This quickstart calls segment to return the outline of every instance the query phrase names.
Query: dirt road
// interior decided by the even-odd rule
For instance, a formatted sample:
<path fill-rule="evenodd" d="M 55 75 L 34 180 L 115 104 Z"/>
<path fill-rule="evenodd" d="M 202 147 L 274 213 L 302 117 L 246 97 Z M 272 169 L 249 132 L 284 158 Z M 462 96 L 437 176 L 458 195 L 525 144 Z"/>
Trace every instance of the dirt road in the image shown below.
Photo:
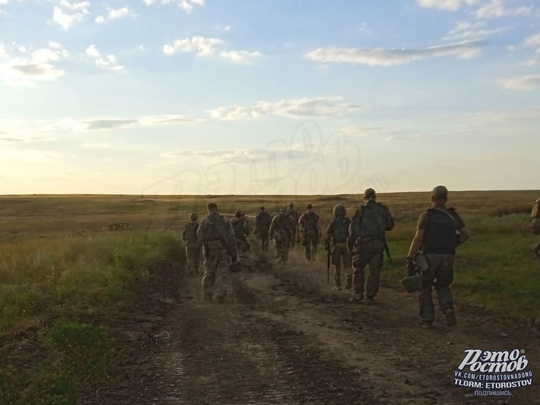
<path fill-rule="evenodd" d="M 539 334 L 526 324 L 498 317 L 474 307 L 458 306 L 458 325 L 451 329 L 446 327 L 441 316 L 432 330 L 421 329 L 417 324 L 416 296 L 407 294 L 400 288 L 383 286 L 375 304 L 370 306 L 351 302 L 351 291 L 332 291 L 327 283 L 324 264 L 307 262 L 296 251 L 285 266 L 272 265 L 273 256 L 262 257 L 253 272 L 243 272 L 232 275 L 230 297 L 224 305 L 202 302 L 200 295 L 200 277 L 182 278 L 173 294 L 155 293 L 152 298 L 153 304 L 115 327 L 124 344 L 118 385 L 114 390 L 98 392 L 88 402 L 103 404 L 315 404 L 540 404 L 540 381 L 536 381 L 540 368 Z M 454 372 L 462 360 L 466 349 L 512 350 L 517 348 L 524 351 L 529 364 L 527 370 L 533 372 L 533 386 L 510 389 L 512 396 L 487 397 L 473 396 L 474 389 L 454 386 Z"/>

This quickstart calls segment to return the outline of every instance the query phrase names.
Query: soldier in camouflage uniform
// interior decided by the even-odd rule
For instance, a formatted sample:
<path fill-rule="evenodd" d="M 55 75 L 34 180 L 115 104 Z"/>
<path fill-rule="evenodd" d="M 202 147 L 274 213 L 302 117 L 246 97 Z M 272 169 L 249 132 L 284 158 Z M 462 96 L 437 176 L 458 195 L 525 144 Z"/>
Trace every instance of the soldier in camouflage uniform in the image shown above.
<path fill-rule="evenodd" d="M 307 204 L 305 213 L 301 215 L 298 221 L 299 228 L 303 234 L 303 244 L 305 248 L 305 256 L 308 261 L 312 261 L 316 260 L 317 249 L 321 235 L 321 230 L 319 224 L 319 215 L 314 212 L 313 209 L 312 204 Z"/>
<path fill-rule="evenodd" d="M 417 253 L 421 249 L 428 266 L 427 270 L 422 273 L 424 282 L 419 294 L 419 300 L 421 323 L 424 327 L 431 328 L 435 317 L 432 295 L 432 288 L 436 290 L 438 297 L 440 310 L 446 315 L 447 326 L 454 326 L 457 322 L 454 309 L 453 295 L 450 287 L 453 281 L 454 273 L 454 260 L 457 246 L 463 243 L 470 237 L 470 233 L 459 215 L 454 208 L 447 208 L 448 190 L 443 186 L 437 186 L 432 191 L 431 199 L 432 205 L 427 211 L 421 214 L 418 220 L 416 232 L 410 247 L 406 262 L 408 275 L 415 275 L 417 270 L 414 261 Z"/>
<path fill-rule="evenodd" d="M 294 221 L 296 229 L 296 242 L 299 243 L 299 239 L 300 235 L 299 236 L 298 221 L 300 216 L 297 209 L 295 208 L 293 203 L 292 202 L 289 204 L 289 208 L 287 212 L 287 215 Z"/>
<path fill-rule="evenodd" d="M 236 217 L 231 220 L 231 224 L 235 235 L 237 251 L 240 255 L 248 250 L 248 246 L 247 237 L 250 232 L 250 228 L 246 218 L 241 211 L 236 211 L 235 216 Z"/>
<path fill-rule="evenodd" d="M 275 216 L 272 220 L 269 231 L 269 238 L 274 240 L 275 254 L 279 264 L 287 262 L 289 249 L 294 246 L 296 235 L 296 226 L 291 218 L 287 214 L 287 208 L 283 207 L 278 215 Z"/>
<path fill-rule="evenodd" d="M 388 208 L 384 205 L 376 202 L 376 193 L 374 189 L 369 188 L 365 190 L 364 197 L 366 203 L 355 212 L 349 231 L 349 238 L 347 241 L 348 249 L 353 255 L 353 259 L 352 264 L 354 268 L 353 275 L 353 281 L 355 293 L 354 300 L 359 301 L 364 300 L 364 287 L 366 292 L 367 297 L 366 304 L 373 304 L 379 289 L 380 275 L 383 265 L 383 254 L 386 243 L 385 232 L 393 229 L 394 225 L 394 221 Z M 365 281 L 364 268 L 369 265 L 369 275 L 366 285 Z"/>
<path fill-rule="evenodd" d="M 185 243 L 186 269 L 189 275 L 191 275 L 198 272 L 199 265 L 200 261 L 200 245 L 197 238 L 197 231 L 199 226 L 198 219 L 198 215 L 195 213 L 190 213 L 190 222 L 184 225 L 182 233 L 182 237 Z"/>
<path fill-rule="evenodd" d="M 229 267 L 231 262 L 236 262 L 236 245 L 234 232 L 231 223 L 218 213 L 217 205 L 211 202 L 208 206 L 208 216 L 200 222 L 197 236 L 200 243 L 203 247 L 204 259 L 204 275 L 202 280 L 203 300 L 212 301 L 213 296 L 219 302 L 223 302 L 227 294 L 229 283 Z"/>
<path fill-rule="evenodd" d="M 260 206 L 260 211 L 257 215 L 255 219 L 255 228 L 254 232 L 260 240 L 261 246 L 261 250 L 264 252 L 268 252 L 268 233 L 272 220 L 271 215 L 266 211 L 264 206 Z"/>
<path fill-rule="evenodd" d="M 333 267 L 334 265 L 334 277 L 335 283 L 334 290 L 341 290 L 341 266 L 342 262 L 346 275 L 346 289 L 352 289 L 351 259 L 351 255 L 347 247 L 347 240 L 349 236 L 349 229 L 351 222 L 350 218 L 345 217 L 346 213 L 346 209 L 341 205 L 336 205 L 333 209 L 334 218 L 327 227 L 325 241 L 326 249 L 330 251 Z"/>

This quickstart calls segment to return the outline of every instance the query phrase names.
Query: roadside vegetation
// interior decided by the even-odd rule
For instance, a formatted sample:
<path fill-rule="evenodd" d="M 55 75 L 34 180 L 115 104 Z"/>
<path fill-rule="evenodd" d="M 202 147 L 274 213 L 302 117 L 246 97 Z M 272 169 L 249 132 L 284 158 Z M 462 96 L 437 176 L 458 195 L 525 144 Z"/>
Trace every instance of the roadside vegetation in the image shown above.
<path fill-rule="evenodd" d="M 161 197 L 157 196 L 0 196 L 0 405 L 76 404 L 87 393 L 108 385 L 114 377 L 118 342 L 108 326 L 115 319 L 135 310 L 138 301 L 152 283 L 160 282 L 155 270 L 173 263 L 183 263 L 184 258 L 179 231 L 191 212 L 197 212 L 202 220 L 207 202 L 216 201 L 221 212 L 229 214 L 243 209 L 252 220 L 262 204 L 272 213 L 292 201 L 302 213 L 306 203 L 312 203 L 321 216 L 323 233 L 331 217 L 332 207 L 338 203 L 345 205 L 349 217 L 362 202 L 357 196 L 340 195 L 333 198 L 329 196 L 264 197 L 248 196 Z M 529 192 L 463 192 L 451 194 L 451 203 L 462 215 L 473 237 L 458 250 L 454 288 L 457 305 L 477 306 L 520 322 L 540 317 L 540 263 L 529 249 L 539 239 L 528 230 L 530 207 L 540 193 Z M 429 206 L 428 193 L 393 193 L 380 195 L 378 200 L 390 206 L 397 220 L 395 229 L 387 235 L 394 263 L 385 263 L 383 282 L 396 288 L 405 272 L 403 261 L 414 233 L 417 216 Z M 103 232 L 102 227 L 115 222 L 130 222 L 131 230 L 119 232 Z M 321 243 L 320 261 L 325 256 Z"/>

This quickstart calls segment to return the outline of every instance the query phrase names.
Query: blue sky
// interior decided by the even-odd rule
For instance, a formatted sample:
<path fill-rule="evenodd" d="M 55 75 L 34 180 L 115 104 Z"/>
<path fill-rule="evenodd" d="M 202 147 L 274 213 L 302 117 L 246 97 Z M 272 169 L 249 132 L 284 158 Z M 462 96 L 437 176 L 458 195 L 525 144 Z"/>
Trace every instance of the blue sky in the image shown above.
<path fill-rule="evenodd" d="M 540 3 L 524 0 L 345 0 L 333 2 L 318 0 L 279 1 L 259 0 L 120 0 L 94 1 L 42 0 L 0 0 L 0 194 L 57 193 L 175 194 L 312 194 L 357 193 L 370 186 L 381 192 L 422 191 L 443 183 L 451 190 L 538 189 L 540 108 Z"/>

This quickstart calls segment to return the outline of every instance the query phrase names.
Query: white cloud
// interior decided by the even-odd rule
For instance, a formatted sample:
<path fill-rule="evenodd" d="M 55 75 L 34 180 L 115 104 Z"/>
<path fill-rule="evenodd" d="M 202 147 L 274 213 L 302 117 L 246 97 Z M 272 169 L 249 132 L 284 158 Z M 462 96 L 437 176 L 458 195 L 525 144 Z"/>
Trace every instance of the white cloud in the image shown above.
<path fill-rule="evenodd" d="M 29 47 L 21 46 L 14 43 L 9 51 L 4 45 L 0 43 L 0 80 L 9 84 L 19 86 L 27 86 L 38 81 L 50 81 L 55 80 L 64 75 L 64 71 L 56 67 L 55 63 L 68 57 L 68 52 L 60 44 L 53 42 L 49 42 L 49 48 L 43 48 L 33 49 Z"/>
<path fill-rule="evenodd" d="M 513 90 L 532 90 L 540 87 L 540 74 L 535 76 L 526 76 L 515 78 L 506 79 L 500 81 L 503 88 Z"/>
<path fill-rule="evenodd" d="M 211 118 L 216 119 L 231 120 L 249 118 L 255 118 L 260 116 L 273 115 L 283 116 L 292 118 L 321 117 L 336 116 L 343 115 L 367 109 L 369 107 L 347 103 L 338 98 L 310 98 L 282 100 L 277 102 L 261 101 L 250 107 L 234 106 L 217 108 L 209 111 Z"/>
<path fill-rule="evenodd" d="M 149 0 L 143 0 L 143 3 L 148 6 L 155 4 L 161 4 L 165 5 L 173 3 L 177 4 L 179 8 L 183 10 L 187 13 L 191 13 L 196 6 L 201 7 L 205 6 L 205 0 Z"/>
<path fill-rule="evenodd" d="M 131 13 L 128 7 L 122 7 L 124 8 L 110 10 L 108 14 L 109 18 L 112 19 L 120 19 L 125 17 L 131 14 Z"/>
<path fill-rule="evenodd" d="M 95 18 L 95 22 L 99 24 L 103 23 L 107 20 L 116 20 L 124 18 L 130 15 L 133 15 L 133 12 L 127 7 L 122 7 L 124 8 L 116 9 L 110 9 L 107 14 L 106 16 L 100 15 Z"/>
<path fill-rule="evenodd" d="M 503 0 L 490 0 L 489 2 L 479 8 L 476 12 L 476 18 L 490 19 L 497 18 L 510 15 L 517 16 L 526 16 L 531 14 L 534 10 L 533 6 L 525 7 L 510 8 L 506 8 L 503 3 Z"/>
<path fill-rule="evenodd" d="M 106 69 L 116 71 L 121 71 L 125 68 L 118 63 L 116 56 L 112 54 L 106 56 L 102 56 L 98 49 L 97 49 L 95 45 L 90 45 L 86 50 L 86 54 L 94 58 L 95 64 L 100 67 Z"/>
<path fill-rule="evenodd" d="M 163 52 L 170 55 L 182 52 L 187 53 L 194 53 L 198 56 L 206 56 L 215 55 L 235 62 L 239 62 L 260 57 L 262 54 L 257 51 L 252 52 L 241 50 L 231 50 L 225 49 L 225 43 L 221 39 L 198 36 L 193 37 L 180 40 L 176 40 L 171 44 L 167 44 L 163 46 Z"/>
<path fill-rule="evenodd" d="M 181 52 L 195 52 L 199 56 L 203 56 L 211 54 L 215 50 L 216 46 L 221 44 L 224 42 L 217 38 L 208 38 L 200 36 L 194 36 L 194 37 L 181 40 L 174 41 L 172 45 L 164 45 L 163 50 L 165 54 L 173 54 Z"/>
<path fill-rule="evenodd" d="M 463 5 L 471 5 L 475 4 L 478 0 L 417 0 L 419 5 L 423 7 L 440 9 L 443 10 L 456 11 Z"/>
<path fill-rule="evenodd" d="M 76 24 L 84 20 L 84 19 L 89 13 L 90 3 L 85 1 L 85 2 L 74 3 L 64 0 L 58 0 L 54 8 L 53 15 L 53 22 L 56 23 L 66 30 L 70 29 L 72 27 Z"/>
<path fill-rule="evenodd" d="M 261 53 L 257 51 L 253 52 L 243 51 L 222 51 L 220 54 L 223 58 L 232 60 L 233 61 L 243 61 L 254 58 L 257 58 L 261 56 Z"/>
<path fill-rule="evenodd" d="M 400 65 L 429 58 L 445 56 L 457 56 L 461 58 L 470 58 L 478 55 L 483 44 L 478 41 L 467 41 L 459 43 L 432 47 L 421 49 L 379 49 L 345 48 L 320 48 L 310 52 L 304 56 L 310 59 L 321 62 L 361 64 L 371 66 L 387 66 Z"/>
<path fill-rule="evenodd" d="M 200 121 L 200 119 L 182 115 L 169 115 L 166 114 L 162 115 L 144 116 L 137 119 L 127 119 L 105 118 L 93 119 L 82 121 L 79 125 L 71 123 L 67 123 L 69 128 L 75 130 L 107 130 L 121 128 L 144 127 L 149 127 L 159 125 L 169 125 L 191 123 Z"/>
<path fill-rule="evenodd" d="M 540 50 L 540 33 L 533 35 L 525 39 L 524 44 L 527 47 L 537 49 L 535 50 Z"/>
<path fill-rule="evenodd" d="M 457 23 L 456 27 L 447 34 L 443 39 L 451 41 L 474 41 L 483 40 L 491 36 L 508 31 L 509 28 L 505 27 L 501 27 L 492 29 L 486 29 L 485 27 L 486 23 L 482 21 L 477 21 L 472 23 L 463 21 L 458 23 Z"/>

